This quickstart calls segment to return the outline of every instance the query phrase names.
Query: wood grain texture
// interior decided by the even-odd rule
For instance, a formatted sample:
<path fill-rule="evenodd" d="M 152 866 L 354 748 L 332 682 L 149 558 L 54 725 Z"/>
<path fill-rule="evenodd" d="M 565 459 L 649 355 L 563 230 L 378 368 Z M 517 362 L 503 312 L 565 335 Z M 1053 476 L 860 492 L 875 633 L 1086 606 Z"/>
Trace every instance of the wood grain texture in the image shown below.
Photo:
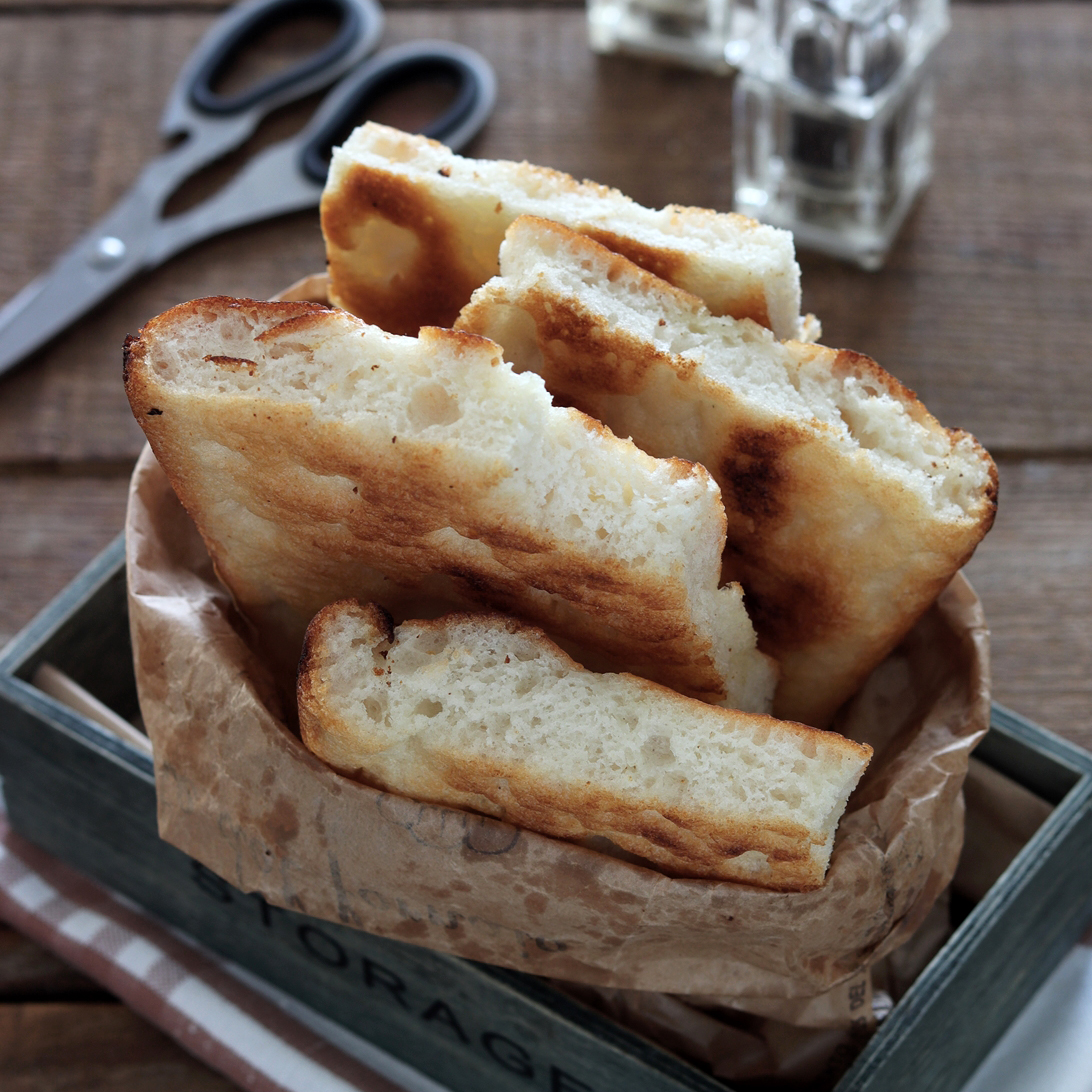
<path fill-rule="evenodd" d="M 874 276 L 808 255 L 803 262 L 805 304 L 823 318 L 826 342 L 872 354 L 916 392 L 945 424 L 966 427 L 996 453 L 1092 452 L 1092 390 L 1085 363 L 1092 295 L 1092 117 L 1084 107 L 1092 80 L 1092 4 L 1002 4 L 955 8 L 953 33 L 943 45 L 939 63 L 935 131 L 937 147 L 934 180 L 900 237 L 884 272 Z"/>
<path fill-rule="evenodd" d="M 1092 70 L 1092 4 L 1060 3 L 959 6 L 940 60 L 936 180 L 917 209 L 884 271 L 870 275 L 825 258 L 804 256 L 805 301 L 824 321 L 829 343 L 871 353 L 921 395 L 943 422 L 970 428 L 994 451 L 1027 453 L 1092 450 L 1092 390 L 1081 363 L 1085 311 L 1092 300 L 1092 121 L 1083 103 Z M 68 10 L 62 15 L 12 11 L 0 16 L 0 91 L 7 106 L 0 117 L 0 296 L 6 297 L 39 272 L 123 192 L 143 162 L 160 148 L 155 122 L 176 70 L 212 17 L 199 11 Z M 672 201 L 726 208 L 731 200 L 729 82 L 715 77 L 619 57 L 596 57 L 587 49 L 582 9 L 538 5 L 514 8 L 444 6 L 389 11 L 387 42 L 428 35 L 472 43 L 495 62 L 501 83 L 500 105 L 471 153 L 490 157 L 527 158 L 617 186 L 648 205 Z M 0 460 L 132 456 L 140 445 L 117 381 L 121 340 L 150 316 L 181 299 L 216 292 L 263 296 L 323 264 L 323 250 L 313 214 L 298 214 L 200 244 L 99 307 L 19 372 L 0 381 Z"/>
<path fill-rule="evenodd" d="M 5 1092 L 87 1092 L 106 1088 L 114 1092 L 162 1092 L 167 1089 L 189 1092 L 228 1092 L 236 1086 L 184 1052 L 173 1041 L 119 1003 L 32 1003 L 0 1006 L 0 1067 Z"/>
<path fill-rule="evenodd" d="M 104 476 L 85 475 L 73 476 L 50 473 L 27 473 L 0 475 L 0 619 L 0 647 L 20 629 L 55 595 L 60 592 L 122 529 L 129 481 L 125 467 L 107 467 Z"/>
<path fill-rule="evenodd" d="M 998 520 L 967 567 L 967 574 L 983 602 L 991 634 L 994 699 L 1076 743 L 1092 751 L 1092 466 L 1087 461 L 1030 461 L 1001 462 Z"/>
<path fill-rule="evenodd" d="M 33 941 L 0 923 L 0 1005 L 38 1001 L 110 1000 L 109 995 L 95 982 L 69 966 Z"/>

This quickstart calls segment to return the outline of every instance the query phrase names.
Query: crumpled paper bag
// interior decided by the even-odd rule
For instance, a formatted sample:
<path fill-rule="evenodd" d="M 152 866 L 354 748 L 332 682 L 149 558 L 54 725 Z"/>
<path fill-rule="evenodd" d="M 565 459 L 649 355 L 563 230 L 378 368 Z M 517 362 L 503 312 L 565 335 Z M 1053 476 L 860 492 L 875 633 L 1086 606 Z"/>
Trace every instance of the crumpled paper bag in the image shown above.
<path fill-rule="evenodd" d="M 787 895 L 727 882 L 669 878 L 651 869 L 463 811 L 420 803 L 353 782 L 330 770 L 307 752 L 281 716 L 272 681 L 252 650 L 247 629 L 213 572 L 203 544 L 148 449 L 134 472 L 127 521 L 128 600 L 141 711 L 154 749 L 160 833 L 167 840 L 236 886 L 282 907 L 457 955 L 587 986 L 693 995 L 696 1000 L 812 1026 L 851 1024 L 855 982 L 868 982 L 867 967 L 904 942 L 922 922 L 954 872 L 962 841 L 962 786 L 971 749 L 988 727 L 988 633 L 977 598 L 960 575 L 844 712 L 839 730 L 874 747 L 875 756 L 840 825 L 826 885 L 818 891 Z"/>

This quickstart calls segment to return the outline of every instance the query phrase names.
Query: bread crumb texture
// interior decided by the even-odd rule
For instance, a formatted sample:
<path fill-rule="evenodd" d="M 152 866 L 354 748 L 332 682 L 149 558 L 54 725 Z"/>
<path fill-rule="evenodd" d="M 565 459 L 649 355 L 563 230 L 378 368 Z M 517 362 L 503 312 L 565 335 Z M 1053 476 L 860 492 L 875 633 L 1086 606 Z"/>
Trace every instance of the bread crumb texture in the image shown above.
<path fill-rule="evenodd" d="M 425 327 L 417 338 L 390 334 L 341 311 L 310 304 L 284 304 L 216 298 L 184 304 L 152 321 L 129 348 L 126 383 L 135 414 L 240 606 L 260 626 L 282 626 L 297 655 L 307 621 L 325 604 L 347 595 L 378 600 L 398 614 L 424 593 L 452 604 L 511 611 L 614 663 L 708 701 L 767 711 L 777 675 L 772 661 L 759 651 L 739 585 L 719 586 L 725 520 L 719 490 L 704 468 L 680 459 L 655 459 L 577 410 L 554 406 L 539 375 L 515 373 L 494 343 L 475 334 Z M 163 411 L 148 418 L 147 405 Z"/>
<path fill-rule="evenodd" d="M 726 510 L 725 577 L 742 583 L 762 647 L 782 664 L 774 713 L 822 727 L 899 641 L 967 559 L 992 523 L 996 506 L 997 468 L 971 435 L 942 427 L 911 392 L 864 354 L 779 339 L 755 322 L 713 315 L 703 301 L 563 225 L 526 215 L 511 224 L 500 254 L 501 273 L 475 292 L 456 326 L 495 339 L 517 371 L 541 374 L 556 401 L 579 408 L 657 457 L 677 456 L 704 465 L 718 483 Z"/>
<path fill-rule="evenodd" d="M 509 224 L 521 214 L 550 217 L 596 239 L 663 278 L 700 296 L 715 313 L 751 318 L 783 337 L 801 336 L 805 328 L 800 317 L 800 274 L 791 233 L 733 213 L 673 205 L 649 210 L 614 189 L 523 162 L 463 158 L 434 141 L 369 122 L 355 130 L 334 153 L 322 201 L 322 225 L 327 248 L 331 300 L 370 321 L 396 332 L 413 333 L 423 324 L 451 325 L 473 290 L 497 273 L 497 252 Z"/>
<path fill-rule="evenodd" d="M 349 776 L 417 799 L 469 808 L 554 836 L 577 841 L 601 836 L 673 875 L 735 880 L 775 889 L 804 890 L 822 884 L 839 818 L 871 755 L 870 749 L 836 735 L 762 716 L 714 708 L 628 674 L 593 674 L 571 660 L 539 630 L 500 615 L 452 615 L 435 621 L 407 622 L 395 630 L 377 607 L 346 601 L 325 608 L 311 625 L 301 668 L 299 694 L 303 738 L 314 753 Z"/>

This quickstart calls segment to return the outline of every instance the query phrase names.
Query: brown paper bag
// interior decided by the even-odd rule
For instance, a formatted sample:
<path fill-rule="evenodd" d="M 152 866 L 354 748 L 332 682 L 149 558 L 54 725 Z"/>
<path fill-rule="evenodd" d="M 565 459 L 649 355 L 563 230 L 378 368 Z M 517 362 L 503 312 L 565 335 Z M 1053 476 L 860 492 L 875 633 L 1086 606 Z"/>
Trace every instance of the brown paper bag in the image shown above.
<path fill-rule="evenodd" d="M 215 576 L 199 537 L 149 450 L 134 473 L 127 524 L 131 626 L 141 708 L 154 748 L 160 831 L 164 838 L 244 891 L 259 892 L 269 903 L 449 953 L 589 986 L 690 995 L 697 1001 L 811 1026 L 846 1026 L 853 1018 L 853 981 L 867 980 L 867 967 L 911 936 L 953 874 L 962 842 L 962 784 L 971 750 L 988 725 L 987 635 L 978 600 L 960 575 L 846 710 L 838 729 L 875 747 L 875 756 L 840 825 L 827 882 L 819 891 L 786 895 L 726 882 L 669 878 L 650 869 L 486 818 L 377 791 L 336 774 L 310 755 L 280 717 L 270 680 L 248 644 L 245 627 Z"/>

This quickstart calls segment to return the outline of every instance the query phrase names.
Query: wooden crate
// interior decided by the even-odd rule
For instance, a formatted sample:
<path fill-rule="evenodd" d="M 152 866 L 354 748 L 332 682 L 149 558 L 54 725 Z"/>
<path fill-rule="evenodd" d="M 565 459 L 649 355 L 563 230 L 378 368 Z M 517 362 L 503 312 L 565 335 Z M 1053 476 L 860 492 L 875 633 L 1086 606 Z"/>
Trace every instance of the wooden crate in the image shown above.
<path fill-rule="evenodd" d="M 727 1086 L 533 977 L 433 952 L 269 906 L 259 896 L 243 894 L 157 837 L 152 763 L 147 756 L 31 685 L 29 680 L 41 662 L 52 663 L 125 718 L 138 712 L 127 621 L 123 544 L 119 537 L 0 654 L 0 770 L 10 822 L 16 831 L 62 860 L 117 890 L 208 946 L 458 1092 L 547 1090 L 551 1092 L 723 1092 Z M 990 730 L 975 756 L 1053 805 L 1049 817 L 893 1010 L 839 1083 L 835 1092 L 956 1092 L 1079 935 L 1092 915 L 1092 756 L 996 705 Z"/>

